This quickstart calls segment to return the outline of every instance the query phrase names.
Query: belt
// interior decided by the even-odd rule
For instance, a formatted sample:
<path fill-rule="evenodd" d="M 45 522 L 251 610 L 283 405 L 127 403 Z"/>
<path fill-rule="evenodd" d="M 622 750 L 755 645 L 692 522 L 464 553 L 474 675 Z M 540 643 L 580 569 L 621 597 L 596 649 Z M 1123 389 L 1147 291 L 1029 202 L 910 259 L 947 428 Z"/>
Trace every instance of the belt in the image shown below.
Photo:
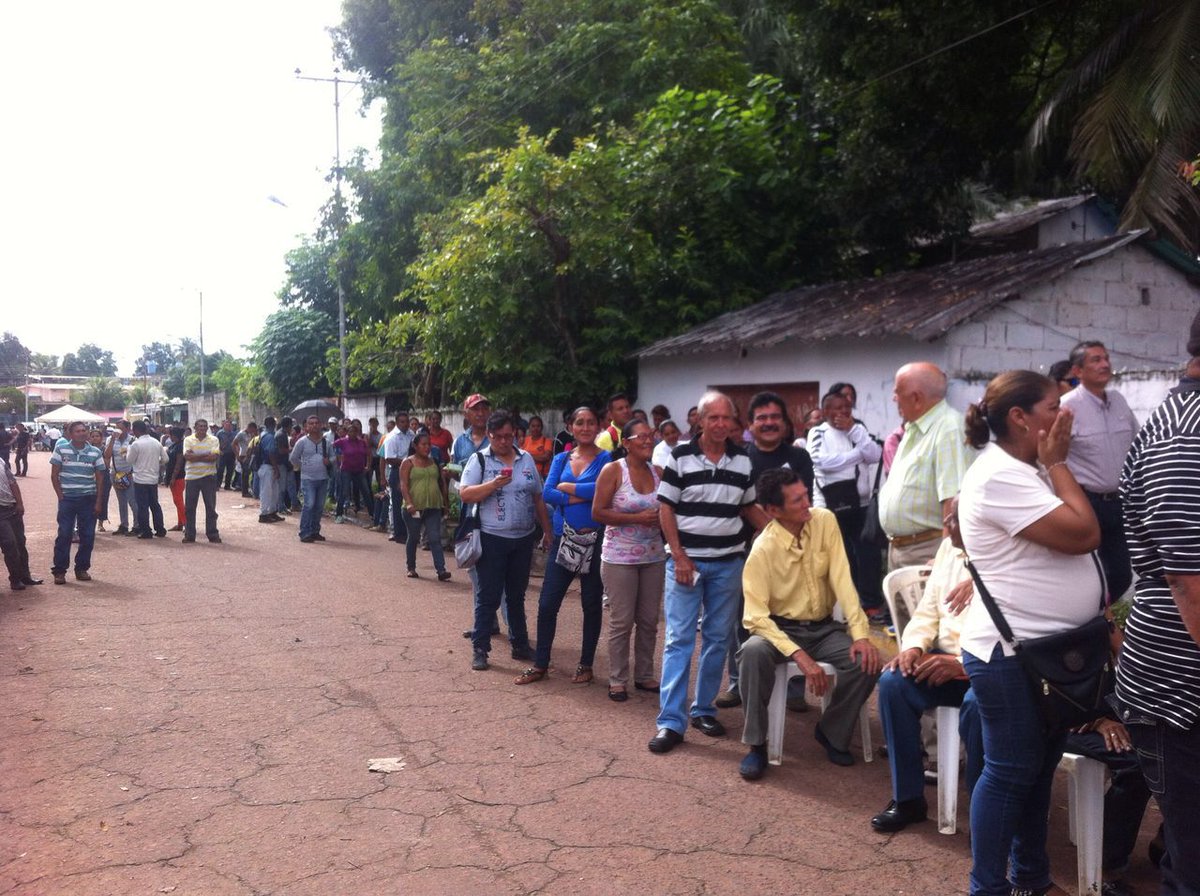
<path fill-rule="evenodd" d="M 809 628 L 826 625 L 832 623 L 833 619 L 832 615 L 823 618 L 818 620 L 798 620 L 771 614 L 769 617 L 776 625 L 782 628 L 789 626 Z"/>
<path fill-rule="evenodd" d="M 1120 496 L 1118 491 L 1103 493 L 1096 492 L 1086 489 L 1084 489 L 1086 495 L 1090 498 L 1101 501 L 1120 501 Z"/>
<path fill-rule="evenodd" d="M 932 529 L 917 533 L 908 535 L 902 535 L 888 538 L 890 545 L 897 548 L 901 548 L 913 545 L 924 543 L 943 536 L 942 530 Z"/>

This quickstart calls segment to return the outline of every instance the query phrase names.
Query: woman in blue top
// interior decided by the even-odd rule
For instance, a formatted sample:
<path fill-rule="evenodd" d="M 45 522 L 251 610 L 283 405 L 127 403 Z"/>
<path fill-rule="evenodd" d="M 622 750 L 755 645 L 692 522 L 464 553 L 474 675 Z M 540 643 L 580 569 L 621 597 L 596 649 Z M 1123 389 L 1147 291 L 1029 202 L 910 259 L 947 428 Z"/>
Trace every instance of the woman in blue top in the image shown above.
<path fill-rule="evenodd" d="M 534 665 L 514 680 L 516 684 L 522 685 L 542 680 L 548 672 L 559 610 L 570 583 L 579 575 L 583 616 L 583 634 L 580 660 L 572 680 L 575 684 L 593 681 L 592 666 L 601 631 L 603 610 L 603 586 L 600 573 L 600 545 L 603 527 L 595 522 L 591 513 L 593 495 L 600 472 L 611 459 L 609 453 L 597 447 L 596 440 L 599 430 L 599 417 L 591 407 L 581 407 L 574 412 L 571 423 L 574 445 L 572 450 L 559 453 L 552 461 L 543 492 L 544 503 L 553 508 L 554 541 L 544 578 L 538 608 L 536 657 Z M 567 556 L 560 557 L 563 541 L 564 524 L 585 538 L 594 536 L 590 560 L 585 563 L 582 572 L 574 572 L 562 565 Z"/>

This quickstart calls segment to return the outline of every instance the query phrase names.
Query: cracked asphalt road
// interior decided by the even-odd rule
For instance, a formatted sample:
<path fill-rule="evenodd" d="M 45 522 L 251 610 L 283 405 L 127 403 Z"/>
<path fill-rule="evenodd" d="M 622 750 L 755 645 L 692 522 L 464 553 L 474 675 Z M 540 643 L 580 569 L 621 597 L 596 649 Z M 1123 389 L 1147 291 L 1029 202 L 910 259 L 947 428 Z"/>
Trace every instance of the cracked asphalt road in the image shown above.
<path fill-rule="evenodd" d="M 235 492 L 220 492 L 222 545 L 98 536 L 91 581 L 0 595 L 0 894 L 463 894 L 759 894 L 962 893 L 969 865 L 964 798 L 960 800 L 960 835 L 940 836 L 931 821 L 889 838 L 872 833 L 867 820 L 890 799 L 887 761 L 837 768 L 826 761 L 810 735 L 817 713 L 789 716 L 784 764 L 753 785 L 739 779 L 741 710 L 722 712 L 732 736 L 711 740 L 694 731 L 669 757 L 650 754 L 657 699 L 635 690 L 624 705 L 606 700 L 603 642 L 593 686 L 571 685 L 581 626 L 577 601 L 564 604 L 554 656 L 557 675 L 523 688 L 510 683 L 522 666 L 496 644 L 489 673 L 469 671 L 470 649 L 459 633 L 469 621 L 471 598 L 466 574 L 439 585 L 423 553 L 420 580 L 405 579 L 402 548 L 353 526 L 325 524 L 326 544 L 300 545 L 294 519 L 266 527 Z M 23 485 L 32 568 L 47 579 L 54 528 L 54 504 L 45 454 L 38 453 Z M 1059 781 L 1051 826 L 1056 881 L 1074 891 L 1076 853 L 1066 842 L 1065 785 Z M 404 767 L 387 774 L 368 771 L 368 759 L 400 756 Z M 1152 810 L 1142 838 L 1158 824 Z"/>

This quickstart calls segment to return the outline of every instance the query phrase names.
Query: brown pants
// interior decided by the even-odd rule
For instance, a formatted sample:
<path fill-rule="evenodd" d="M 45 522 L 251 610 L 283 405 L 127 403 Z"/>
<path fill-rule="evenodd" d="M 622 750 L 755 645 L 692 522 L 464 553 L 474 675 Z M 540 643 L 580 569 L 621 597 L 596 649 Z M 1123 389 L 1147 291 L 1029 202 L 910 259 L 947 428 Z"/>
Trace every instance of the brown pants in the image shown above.
<path fill-rule="evenodd" d="M 610 618 L 608 644 L 610 686 L 626 686 L 629 676 L 629 647 L 631 634 L 636 624 L 636 634 L 634 640 L 634 682 L 640 683 L 654 680 L 654 655 L 663 596 L 665 562 L 632 565 L 601 562 L 601 575 L 609 601 Z"/>

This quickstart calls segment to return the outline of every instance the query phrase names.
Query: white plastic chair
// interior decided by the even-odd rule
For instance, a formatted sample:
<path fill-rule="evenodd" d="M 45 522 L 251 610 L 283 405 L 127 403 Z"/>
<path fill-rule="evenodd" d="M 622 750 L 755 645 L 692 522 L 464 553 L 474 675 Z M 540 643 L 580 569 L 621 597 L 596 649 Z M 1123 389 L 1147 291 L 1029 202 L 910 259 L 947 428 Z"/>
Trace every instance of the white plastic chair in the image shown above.
<path fill-rule="evenodd" d="M 925 565 L 915 565 L 899 568 L 887 574 L 883 580 L 882 589 L 893 624 L 892 630 L 897 646 L 900 644 L 904 623 L 910 620 L 922 596 L 932 568 Z M 898 611 L 902 605 L 906 615 L 901 616 Z"/>
<path fill-rule="evenodd" d="M 777 665 L 775 682 L 768 708 L 768 760 L 771 765 L 781 765 L 783 736 L 787 712 L 787 697 L 788 683 L 792 677 L 802 674 L 795 664 L 790 660 Z M 873 762 L 873 749 L 869 724 L 869 705 L 865 703 L 860 712 L 860 724 L 864 762 Z M 819 664 L 830 679 L 829 687 L 822 699 L 822 711 L 829 705 L 836 682 L 836 668 L 824 662 Z"/>
<path fill-rule="evenodd" d="M 1105 767 L 1102 762 L 1076 754 L 1065 753 L 1058 767 L 1068 772 L 1068 828 L 1070 842 L 1077 847 L 1078 893 L 1082 896 L 1101 893 L 1102 876 L 1102 838 L 1103 834 Z"/>

